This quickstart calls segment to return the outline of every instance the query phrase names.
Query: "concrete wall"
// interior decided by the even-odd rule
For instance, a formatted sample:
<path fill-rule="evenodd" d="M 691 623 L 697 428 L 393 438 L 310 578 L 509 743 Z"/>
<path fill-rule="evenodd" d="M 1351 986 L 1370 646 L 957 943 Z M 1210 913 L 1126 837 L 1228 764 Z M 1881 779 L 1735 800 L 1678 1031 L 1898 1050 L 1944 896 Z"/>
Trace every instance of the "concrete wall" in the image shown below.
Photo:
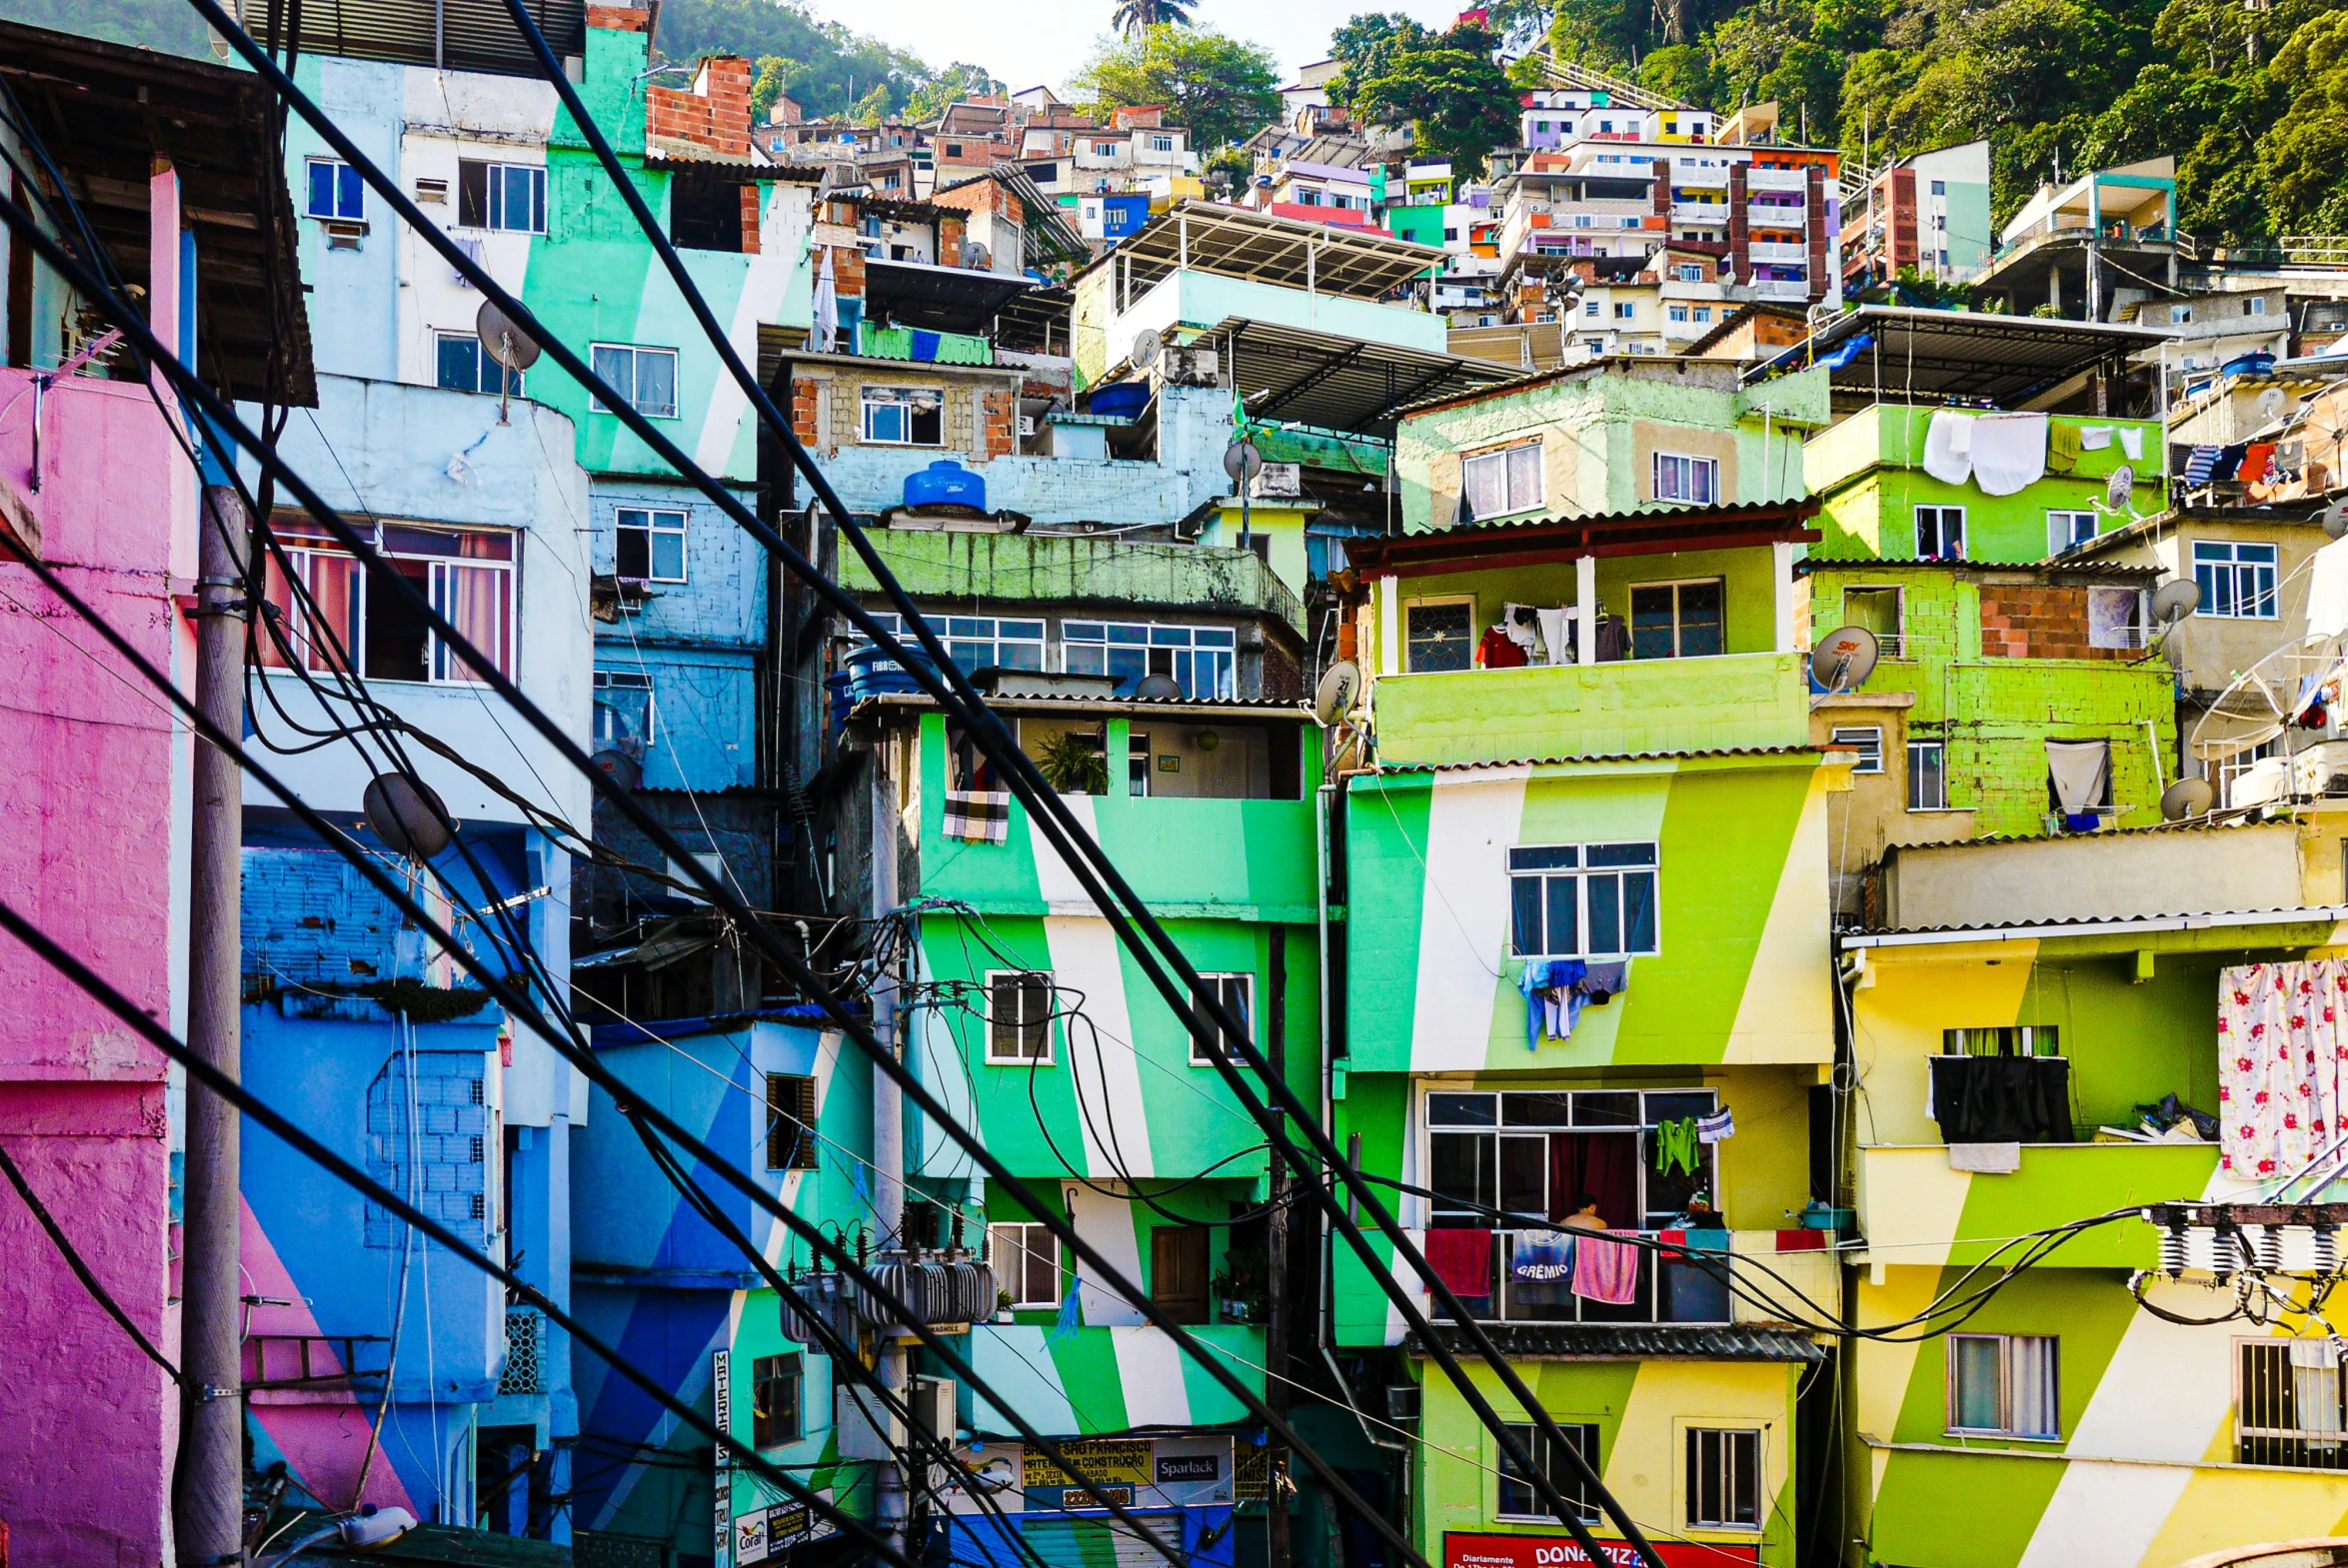
<path fill-rule="evenodd" d="M 1748 654 L 1697 660 L 1645 661 L 1380 677 L 1373 690 L 1378 754 L 1387 763 L 1460 763 L 1486 759 L 1594 757 L 1698 748 L 1802 746 L 1808 738 L 1800 655 Z"/>
<path fill-rule="evenodd" d="M 1891 851 L 1885 866 L 1891 923 L 1906 927 L 2018 923 L 2032 920 L 2272 909 L 2300 903 L 2301 882 L 2296 829 L 2287 821 L 2223 827 L 1963 845 L 1913 845 Z"/>

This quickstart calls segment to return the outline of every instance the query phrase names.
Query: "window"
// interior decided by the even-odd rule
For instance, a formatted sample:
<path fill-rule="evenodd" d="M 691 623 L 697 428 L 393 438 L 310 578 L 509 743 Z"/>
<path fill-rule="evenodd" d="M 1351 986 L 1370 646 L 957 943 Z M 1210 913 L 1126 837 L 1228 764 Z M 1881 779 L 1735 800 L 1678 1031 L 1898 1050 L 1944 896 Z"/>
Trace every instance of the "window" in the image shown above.
<path fill-rule="evenodd" d="M 2192 544 L 2193 575 L 2200 590 L 2200 615 L 2233 619 L 2275 619 L 2278 615 L 2276 545 L 2203 541 Z"/>
<path fill-rule="evenodd" d="M 1595 843 L 1587 845 L 1518 846 L 1508 849 L 1513 953 L 1519 956 L 1612 958 L 1657 952 L 1656 909 L 1657 846 L 1652 843 Z"/>
<path fill-rule="evenodd" d="M 1947 796 L 1944 743 L 1936 741 L 1912 741 L 1907 744 L 1907 809 L 1912 811 L 1947 809 Z"/>
<path fill-rule="evenodd" d="M 1600 315 L 1600 304 L 1596 299 L 1585 300 L 1583 312 L 1585 317 L 1594 318 Z"/>
<path fill-rule="evenodd" d="M 2023 1335 L 1951 1334 L 1947 1341 L 1947 1430 L 1951 1433 L 1975 1433 L 2047 1439 L 2060 1437 L 2056 1336 Z"/>
<path fill-rule="evenodd" d="M 1119 145 L 1115 142 L 1095 142 L 1094 147 L 1095 156 L 1106 158 L 1116 156 Z"/>
<path fill-rule="evenodd" d="M 2059 554 L 2095 538 L 2098 528 L 2098 515 L 2091 510 L 2051 510 L 2046 514 L 2049 554 Z"/>
<path fill-rule="evenodd" d="M 955 142 L 945 143 L 945 156 L 958 159 L 964 157 L 964 144 Z"/>
<path fill-rule="evenodd" d="M 980 617 L 931 618 L 931 628 L 945 644 L 950 657 L 965 674 L 988 668 L 1040 671 L 1045 669 L 1045 623 L 1040 620 L 1021 620 Z"/>
<path fill-rule="evenodd" d="M 1717 464 L 1715 459 L 1657 452 L 1653 458 L 1652 500 L 1709 505 L 1715 501 Z"/>
<path fill-rule="evenodd" d="M 868 444 L 887 445 L 938 446 L 944 442 L 943 419 L 944 392 L 940 389 L 867 386 L 862 389 L 862 440 Z"/>
<path fill-rule="evenodd" d="M 1689 319 L 1688 307 L 1678 304 L 1672 304 L 1667 307 L 1667 314 L 1668 320 L 1678 323 L 1686 323 Z"/>
<path fill-rule="evenodd" d="M 1245 973 L 1207 973 L 1200 976 L 1208 991 L 1247 1032 L 1247 1043 L 1254 1043 L 1254 1022 L 1252 1010 L 1252 975 Z M 1211 1067 L 1214 1063 L 1212 1037 L 1210 1033 L 1193 1032 L 1190 1040 L 1189 1061 L 1191 1065 Z M 1233 1061 L 1237 1061 L 1236 1053 L 1225 1051 Z"/>
<path fill-rule="evenodd" d="M 2142 591 L 2130 588 L 2092 587 L 2088 591 L 2088 640 L 2090 648 L 2118 650 L 2142 648 L 2147 644 L 2147 601 Z"/>
<path fill-rule="evenodd" d="M 1712 657 L 1723 653 L 1722 581 L 1714 579 L 1695 582 L 1633 586 L 1630 597 L 1631 655 L 1635 659 Z"/>
<path fill-rule="evenodd" d="M 736 254 L 744 251 L 746 208 L 744 193 L 748 191 L 755 197 L 757 186 L 675 172 L 669 180 L 670 238 L 677 247 Z M 754 202 L 749 208 L 749 217 L 755 231 L 757 208 Z"/>
<path fill-rule="evenodd" d="M 1680 282 L 1696 283 L 1703 281 L 1703 270 L 1700 265 L 1682 264 L 1676 270 L 1676 276 Z"/>
<path fill-rule="evenodd" d="M 1958 506 L 1917 506 L 1915 510 L 1916 551 L 1917 559 L 1962 560 L 1964 555 L 1965 508 Z"/>
<path fill-rule="evenodd" d="M 1471 668 L 1474 643 L 1473 602 L 1466 600 L 1411 601 L 1405 608 L 1405 669 L 1410 673 L 1466 671 Z"/>
<path fill-rule="evenodd" d="M 1759 1527 L 1760 1433 L 1752 1429 L 1687 1429 L 1686 1525 L 1691 1528 L 1750 1529 Z"/>
<path fill-rule="evenodd" d="M 1709 323 L 1712 319 L 1712 311 L 1710 307 L 1700 306 L 1694 309 L 1694 320 L 1699 323 Z"/>
<path fill-rule="evenodd" d="M 1935 232 L 1946 231 L 1946 219 L 1945 214 L 1934 214 L 1932 226 Z"/>
<path fill-rule="evenodd" d="M 2188 305 L 2172 305 L 2169 312 L 2172 325 L 2189 323 L 2192 318 L 2192 308 Z"/>
<path fill-rule="evenodd" d="M 459 164 L 459 227 L 540 234 L 546 233 L 546 172 L 543 167 L 462 159 Z"/>
<path fill-rule="evenodd" d="M 502 369 L 483 349 L 477 336 L 470 332 L 436 334 L 436 384 L 440 389 L 494 395 L 500 392 L 501 379 L 505 384 L 504 390 L 515 398 L 523 395 L 523 372 Z"/>
<path fill-rule="evenodd" d="M 1626 321 L 1635 319 L 1635 302 L 1615 302 L 1613 306 L 1613 319 Z"/>
<path fill-rule="evenodd" d="M 1002 1223 L 989 1225 L 990 1260 L 1000 1289 L 1010 1293 L 1017 1307 L 1052 1307 L 1060 1303 L 1060 1243 L 1047 1226 L 1040 1223 Z"/>
<path fill-rule="evenodd" d="M 1151 151 L 1163 153 L 1172 153 L 1174 149 L 1174 139 L 1170 135 L 1154 135 L 1151 139 Z"/>
<path fill-rule="evenodd" d="M 1536 441 L 1464 459 L 1462 466 L 1462 487 L 1470 517 L 1477 520 L 1498 517 L 1539 507 L 1542 501 L 1541 444 Z"/>
<path fill-rule="evenodd" d="M 1831 732 L 1830 745 L 1833 749 L 1853 751 L 1858 754 L 1858 761 L 1851 770 L 1853 774 L 1881 775 L 1884 771 L 1882 730 L 1879 726 L 1862 727 L 1836 727 Z"/>
<path fill-rule="evenodd" d="M 2251 316 L 2263 316 L 2267 314 L 2268 301 L 2263 297 L 2253 297 L 2245 302 L 2245 314 Z"/>
<path fill-rule="evenodd" d="M 646 751 L 655 744 L 654 682 L 651 674 L 639 671 L 597 671 L 592 674 L 595 697 L 594 740 L 597 751 L 616 750 L 641 762 Z"/>
<path fill-rule="evenodd" d="M 335 668 L 335 643 L 355 660 L 364 679 L 467 684 L 479 679 L 435 633 L 420 612 L 385 587 L 370 584 L 356 561 L 309 523 L 281 518 L 276 522 L 297 582 L 289 582 L 274 555 L 267 563 L 266 597 L 276 608 L 294 659 L 313 672 Z M 443 529 L 386 523 L 375 527 L 375 545 L 388 564 L 486 656 L 499 673 L 511 675 L 514 640 L 513 568 L 516 537 L 509 531 Z M 263 639 L 263 665 L 289 669 L 290 661 L 272 639 Z"/>
<path fill-rule="evenodd" d="M 648 418 L 677 418 L 677 379 L 678 353 L 674 349 L 596 343 L 592 348 L 592 370 L 627 405 Z M 598 412 L 609 412 L 599 400 L 591 400 L 591 408 Z"/>
<path fill-rule="evenodd" d="M 620 508 L 615 511 L 616 576 L 635 581 L 683 583 L 687 581 L 686 558 L 687 513 L 681 510 Z"/>
<path fill-rule="evenodd" d="M 1228 699 L 1235 696 L 1236 633 L 1230 629 L 1169 625 L 1075 622 L 1063 622 L 1064 665 L 1069 673 L 1113 676 L 1119 680 L 1121 694 L 1130 695 L 1149 675 L 1164 675 L 1174 681 L 1185 697 L 1195 699 Z"/>
<path fill-rule="evenodd" d="M 1532 1423 L 1506 1423 L 1506 1430 L 1540 1466 L 1552 1489 L 1566 1501 L 1580 1520 L 1595 1524 L 1601 1519 L 1597 1505 L 1584 1490 L 1579 1470 L 1557 1451 L 1553 1440 Z M 1504 1449 L 1495 1446 L 1498 1476 L 1495 1517 L 1555 1521 L 1530 1480 Z M 1599 1469 L 1599 1427 L 1593 1423 L 1558 1422 L 1558 1430 L 1594 1473 Z"/>
<path fill-rule="evenodd" d="M 2052 1057 L 2061 1055 L 2059 1029 L 2057 1025 L 1998 1025 L 1943 1029 L 1943 1054 L 1979 1056 L 2039 1056 Z"/>
<path fill-rule="evenodd" d="M 1933 196 L 1946 196 L 1946 181 L 1937 179 L 1931 181 L 1929 187 L 1929 194 Z"/>
<path fill-rule="evenodd" d="M 357 170 L 338 159 L 312 158 L 307 161 L 307 192 L 306 215 L 313 218 L 364 221 L 364 185 Z"/>
<path fill-rule="evenodd" d="M 987 1060 L 1000 1063 L 1050 1062 L 1052 1058 L 1051 1018 L 1054 1006 L 1054 989 L 1051 973 L 1032 971 L 997 971 L 989 973 L 989 1026 Z"/>
<path fill-rule="evenodd" d="M 782 1447 L 803 1437 L 802 1396 L 803 1357 L 799 1352 L 759 1357 L 753 1362 L 753 1443 L 759 1449 Z"/>
<path fill-rule="evenodd" d="M 2348 1469 L 2348 1410 L 2344 1410 L 2342 1368 L 2334 1343 L 2328 1338 L 2270 1338 L 2237 1341 L 2236 1433 L 2238 1462 L 2311 1468 Z"/>
<path fill-rule="evenodd" d="M 1177 1324 L 1203 1324 L 1209 1320 L 1209 1228 L 1203 1225 L 1161 1224 L 1151 1231 L 1151 1292 L 1153 1303 Z"/>
<path fill-rule="evenodd" d="M 2269 741 L 2210 764 L 2210 777 L 2216 789 L 2218 805 L 2225 806 L 2233 804 L 2232 791 L 2236 782 L 2258 762 L 2276 755 L 2280 744 L 2279 739 Z"/>
<path fill-rule="evenodd" d="M 770 1170 L 818 1168 L 816 1079 L 809 1075 L 769 1073 L 765 1076 L 768 1123 L 766 1138 L 766 1167 Z"/>

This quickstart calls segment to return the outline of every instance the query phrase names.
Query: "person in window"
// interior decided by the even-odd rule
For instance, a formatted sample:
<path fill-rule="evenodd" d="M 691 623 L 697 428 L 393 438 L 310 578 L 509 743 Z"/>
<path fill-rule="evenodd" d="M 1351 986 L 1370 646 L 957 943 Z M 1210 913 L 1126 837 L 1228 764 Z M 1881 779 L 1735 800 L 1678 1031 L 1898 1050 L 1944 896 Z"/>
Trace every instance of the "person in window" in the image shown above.
<path fill-rule="evenodd" d="M 1699 1190 L 1687 1197 L 1685 1210 L 1677 1217 L 1672 1228 L 1684 1230 L 1715 1230 L 1724 1228 L 1724 1222 L 1709 1201 L 1707 1193 Z"/>
<path fill-rule="evenodd" d="M 1606 1222 L 1598 1213 L 1598 1199 L 1593 1195 L 1584 1191 L 1576 1196 L 1574 1211 L 1560 1222 L 1566 1228 L 1591 1230 L 1605 1230 L 1609 1228 Z"/>

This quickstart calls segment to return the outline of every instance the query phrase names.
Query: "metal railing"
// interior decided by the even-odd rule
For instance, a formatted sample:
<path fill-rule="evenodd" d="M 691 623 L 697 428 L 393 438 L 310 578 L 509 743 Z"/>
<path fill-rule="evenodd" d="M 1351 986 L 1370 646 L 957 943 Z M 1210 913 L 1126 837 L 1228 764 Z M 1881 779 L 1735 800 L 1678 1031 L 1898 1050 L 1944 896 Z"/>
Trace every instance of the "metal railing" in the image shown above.
<path fill-rule="evenodd" d="M 1528 1238 L 1546 1239 L 1557 1233 L 1546 1229 L 1492 1231 L 1492 1257 L 1483 1294 L 1458 1293 L 1478 1321 L 1512 1323 L 1651 1324 L 1674 1323 L 1718 1325 L 1731 1321 L 1725 1232 L 1706 1233 L 1722 1238 L 1716 1248 L 1691 1247 L 1684 1251 L 1636 1246 L 1636 1280 L 1629 1302 L 1611 1303 L 1575 1294 L 1570 1264 L 1565 1278 L 1541 1280 L 1518 1279 L 1515 1273 L 1518 1245 Z M 1654 1241 L 1660 1233 L 1651 1231 L 1583 1232 L 1568 1233 L 1575 1247 L 1591 1244 L 1623 1245 L 1606 1237 L 1626 1235 Z"/>

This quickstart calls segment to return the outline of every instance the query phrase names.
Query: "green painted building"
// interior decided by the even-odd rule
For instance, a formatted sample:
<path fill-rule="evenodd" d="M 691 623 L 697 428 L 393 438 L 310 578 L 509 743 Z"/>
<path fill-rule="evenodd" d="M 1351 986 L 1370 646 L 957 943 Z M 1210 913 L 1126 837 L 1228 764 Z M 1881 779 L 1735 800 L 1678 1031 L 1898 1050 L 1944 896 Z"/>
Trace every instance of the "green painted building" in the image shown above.
<path fill-rule="evenodd" d="M 1810 539 L 1808 506 L 1793 503 L 1420 532 L 1354 547 L 1349 639 L 1367 674 L 1361 764 L 1344 781 L 1346 982 L 1342 1051 L 1332 1060 L 1336 1129 L 1371 1172 L 1401 1182 L 1397 1211 L 1612 1493 L 1673 1561 L 1793 1562 L 1819 1456 L 1795 1440 L 1822 1352 L 1811 1336 L 1734 1298 L 1706 1253 L 1745 1256 L 1822 1299 L 1833 1278 L 1821 1231 L 1796 1228 L 1811 1188 L 1811 1116 L 1836 1044 L 1828 954 L 1828 798 L 1840 775 L 1811 743 L 1787 585 L 1792 551 Z M 1340 1243 L 1331 1264 L 1334 1347 L 1419 1388 L 1420 1418 L 1405 1466 L 1408 1518 L 1429 1561 L 1556 1561 L 1566 1538 L 1416 1339 L 1374 1272 Z M 1570 609 L 1603 603 L 1629 622 L 1628 642 L 1585 663 L 1488 659 L 1467 654 L 1508 605 Z M 1575 1233 L 1570 1285 L 1544 1274 L 1540 1242 L 1587 1202 L 1605 1225 L 1657 1248 Z M 1597 990 L 1561 1020 L 1533 1001 L 1576 975 Z M 1692 1122 L 1725 1110 L 1735 1132 L 1700 1142 Z M 1475 1372 L 1504 1418 L 1528 1418 L 1484 1371 Z"/>

